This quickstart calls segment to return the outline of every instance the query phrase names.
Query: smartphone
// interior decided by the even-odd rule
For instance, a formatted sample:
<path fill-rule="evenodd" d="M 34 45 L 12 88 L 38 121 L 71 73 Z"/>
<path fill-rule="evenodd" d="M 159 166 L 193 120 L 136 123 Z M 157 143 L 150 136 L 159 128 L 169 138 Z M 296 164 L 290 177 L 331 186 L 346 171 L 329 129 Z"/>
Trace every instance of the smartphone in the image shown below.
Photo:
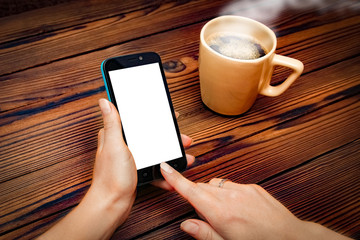
<path fill-rule="evenodd" d="M 138 186 L 162 177 L 160 171 L 160 162 L 166 162 L 179 171 L 185 170 L 187 163 L 186 157 L 176 119 L 160 57 L 159 55 L 153 52 L 144 53 L 121 56 L 108 59 L 102 62 L 101 68 L 104 81 L 109 100 L 116 106 L 120 115 L 123 131 L 123 137 L 131 152 L 134 158 L 137 169 L 138 181 Z"/>

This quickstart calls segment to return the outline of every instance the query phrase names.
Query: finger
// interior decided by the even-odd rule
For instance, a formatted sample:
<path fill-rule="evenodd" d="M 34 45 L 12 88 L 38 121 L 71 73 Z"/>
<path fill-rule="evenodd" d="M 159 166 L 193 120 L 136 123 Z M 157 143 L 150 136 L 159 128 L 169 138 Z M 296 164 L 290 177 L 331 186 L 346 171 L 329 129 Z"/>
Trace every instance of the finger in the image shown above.
<path fill-rule="evenodd" d="M 187 163 L 187 167 L 191 166 L 195 161 L 195 157 L 189 154 L 186 154 Z"/>
<path fill-rule="evenodd" d="M 240 184 L 235 183 L 230 180 L 226 179 L 225 183 L 224 181 L 221 188 L 229 189 L 233 189 L 238 190 L 240 186 Z M 210 185 L 215 186 L 220 188 L 220 183 L 223 179 L 218 178 L 214 178 L 209 181 L 209 183 Z"/>
<path fill-rule="evenodd" d="M 184 134 L 181 134 L 181 137 L 183 145 L 185 148 L 189 147 L 192 143 L 192 138 L 191 138 L 188 136 Z"/>
<path fill-rule="evenodd" d="M 165 181 L 161 179 L 157 180 L 156 180 L 151 183 L 153 186 L 158 187 L 165 190 L 170 191 L 174 190 L 174 188 L 169 184 Z M 191 155 L 187 154 L 186 153 L 187 165 L 187 166 L 191 166 L 195 161 L 195 157 Z"/>
<path fill-rule="evenodd" d="M 121 126 L 120 117 L 114 105 L 107 100 L 103 98 L 99 100 L 99 104 L 102 114 L 104 125 L 104 139 L 105 143 L 106 141 L 125 144 L 123 140 L 122 134 L 122 130 Z"/>
<path fill-rule="evenodd" d="M 188 192 L 193 192 L 197 188 L 196 184 L 183 177 L 183 176 L 169 165 L 164 162 L 160 164 L 160 166 L 161 172 L 165 179 L 168 183 L 171 186 L 181 195 L 186 199 L 189 200 L 189 197 L 190 193 Z"/>
<path fill-rule="evenodd" d="M 157 179 L 159 180 L 154 180 L 151 184 L 156 187 L 169 191 L 171 191 L 175 189 L 169 184 L 165 181 L 163 180 Z"/>
<path fill-rule="evenodd" d="M 180 114 L 178 113 L 180 112 L 175 111 L 175 115 L 177 119 L 178 118 Z"/>
<path fill-rule="evenodd" d="M 206 219 L 200 212 L 195 209 L 195 210 L 197 214 L 201 219 L 206 220 Z"/>
<path fill-rule="evenodd" d="M 206 209 L 208 201 L 212 202 L 211 201 L 212 196 L 194 183 L 190 181 L 184 177 L 178 172 L 169 165 L 164 162 L 160 164 L 161 172 L 168 184 L 173 187 L 176 191 L 186 199 L 197 209 L 201 212 Z"/>
<path fill-rule="evenodd" d="M 103 147 L 104 141 L 104 130 L 103 128 L 99 130 L 98 135 L 98 147 L 97 149 L 99 149 L 96 151 L 101 152 Z"/>
<path fill-rule="evenodd" d="M 223 240 L 223 238 L 207 223 L 203 221 L 196 219 L 190 219 L 181 223 L 180 227 L 183 231 L 187 233 L 193 237 L 198 240 Z"/>

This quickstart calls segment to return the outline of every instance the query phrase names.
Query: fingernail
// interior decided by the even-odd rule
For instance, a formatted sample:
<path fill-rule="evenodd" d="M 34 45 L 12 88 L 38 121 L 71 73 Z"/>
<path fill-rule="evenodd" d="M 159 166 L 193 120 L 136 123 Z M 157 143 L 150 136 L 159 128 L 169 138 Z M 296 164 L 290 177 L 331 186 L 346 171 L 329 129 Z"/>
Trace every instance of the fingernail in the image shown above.
<path fill-rule="evenodd" d="M 163 161 L 160 165 L 161 169 L 165 171 L 165 172 L 170 174 L 171 172 L 172 174 L 174 169 L 168 164 L 164 162 Z"/>
<path fill-rule="evenodd" d="M 187 139 L 188 143 L 186 144 L 191 145 L 193 144 L 193 141 L 191 137 L 187 136 Z"/>
<path fill-rule="evenodd" d="M 186 155 L 189 157 L 189 161 L 191 161 L 191 163 L 195 162 L 196 158 L 195 160 L 195 156 L 188 154 Z"/>
<path fill-rule="evenodd" d="M 99 100 L 99 105 L 101 110 L 103 114 L 107 114 L 110 113 L 111 110 L 109 102 L 105 99 L 103 99 L 103 98 Z"/>
<path fill-rule="evenodd" d="M 192 235 L 196 235 L 197 234 L 199 229 L 199 225 L 196 223 L 192 221 L 184 221 L 186 222 L 182 222 L 180 227 L 181 227 L 182 230 Z"/>

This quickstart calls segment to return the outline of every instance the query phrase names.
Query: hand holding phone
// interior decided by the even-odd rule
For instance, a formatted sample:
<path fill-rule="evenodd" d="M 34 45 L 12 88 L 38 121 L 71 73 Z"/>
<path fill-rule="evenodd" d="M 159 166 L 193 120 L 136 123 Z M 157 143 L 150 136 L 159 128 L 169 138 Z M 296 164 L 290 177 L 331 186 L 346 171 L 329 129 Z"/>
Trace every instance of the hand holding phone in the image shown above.
<path fill-rule="evenodd" d="M 165 161 L 179 171 L 183 171 L 186 168 L 187 162 L 169 92 L 160 57 L 154 52 L 145 53 L 116 57 L 105 60 L 102 64 L 102 72 L 109 99 L 118 109 L 122 122 L 124 139 L 133 155 L 138 172 L 138 185 L 140 185 L 161 177 L 159 164 Z"/>

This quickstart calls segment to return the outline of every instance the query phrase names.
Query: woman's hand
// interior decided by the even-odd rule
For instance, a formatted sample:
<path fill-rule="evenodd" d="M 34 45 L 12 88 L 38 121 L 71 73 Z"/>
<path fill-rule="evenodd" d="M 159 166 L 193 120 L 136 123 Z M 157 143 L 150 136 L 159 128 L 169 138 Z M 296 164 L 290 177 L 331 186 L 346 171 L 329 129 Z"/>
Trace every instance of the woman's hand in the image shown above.
<path fill-rule="evenodd" d="M 104 128 L 99 131 L 98 138 L 98 146 L 94 168 L 92 183 L 88 191 L 80 203 L 65 217 L 46 232 L 38 238 L 42 239 L 106 239 L 110 237 L 116 228 L 126 220 L 131 210 L 136 195 L 137 177 L 137 171 L 133 157 L 123 139 L 120 118 L 118 113 L 113 104 L 104 99 L 100 99 L 99 104 L 102 114 L 104 124 Z M 171 189 L 170 185 L 163 181 L 157 181 L 154 185 L 167 189 Z M 184 146 L 190 146 L 191 140 L 189 137 L 182 135 Z M 188 165 L 194 163 L 194 157 L 187 155 Z"/>
<path fill-rule="evenodd" d="M 174 190 L 174 189 L 169 183 L 164 180 L 156 180 L 152 182 L 152 185 L 169 191 Z M 192 139 L 186 135 L 182 134 L 181 133 L 181 137 L 184 148 L 185 148 L 189 147 L 192 143 Z M 195 161 L 195 157 L 191 155 L 187 154 L 186 153 L 187 165 L 187 166 L 191 166 L 194 162 Z M 178 118 L 178 114 L 176 112 L 176 114 Z"/>
<path fill-rule="evenodd" d="M 120 119 L 115 107 L 108 101 L 100 98 L 99 103 L 103 118 L 104 128 L 99 131 L 98 138 L 98 148 L 94 167 L 93 180 L 90 188 L 80 203 L 67 215 L 45 233 L 38 238 L 42 239 L 108 239 L 119 225 L 125 221 L 129 214 L 136 194 L 137 177 L 135 164 L 132 156 L 123 139 Z"/>
<path fill-rule="evenodd" d="M 98 140 L 98 146 L 93 176 L 93 180 L 90 191 L 95 191 L 95 194 L 103 196 L 109 199 L 110 202 L 116 203 L 120 202 L 125 206 L 123 210 L 123 216 L 119 223 L 121 223 L 127 218 L 134 200 L 135 196 L 137 181 L 137 171 L 133 157 L 123 139 L 120 117 L 114 105 L 105 99 L 100 99 L 99 103 L 102 113 L 104 125 L 104 128 L 99 131 Z M 153 182 L 154 185 L 167 190 L 171 190 L 172 188 L 165 180 L 158 180 Z M 189 147 L 192 141 L 188 136 L 182 134 L 181 136 L 184 147 Z M 187 164 L 190 165 L 194 162 L 194 157 L 190 155 L 187 155 Z"/>
<path fill-rule="evenodd" d="M 99 99 L 99 105 L 103 116 L 104 128 L 99 131 L 98 138 L 98 146 L 95 163 L 93 177 L 93 181 L 88 194 L 93 195 L 103 196 L 103 201 L 107 199 L 109 203 L 122 206 L 121 210 L 117 212 L 122 216 L 119 220 L 118 225 L 125 221 L 129 214 L 136 195 L 137 177 L 137 172 L 135 163 L 132 155 L 123 139 L 121 121 L 118 113 L 114 105 L 105 99 Z M 165 180 L 158 180 L 153 182 L 154 185 L 167 190 L 171 190 L 172 188 Z M 182 134 L 181 136 L 184 147 L 189 147 L 192 141 L 188 136 Z M 194 162 L 194 157 L 190 155 L 187 155 L 187 164 L 190 165 Z"/>
<path fill-rule="evenodd" d="M 343 239 L 346 238 L 318 224 L 302 221 L 294 216 L 294 215 L 260 186 L 253 184 L 237 184 L 228 180 L 224 181 L 216 178 L 207 183 L 194 183 L 188 180 L 166 163 L 161 163 L 161 171 L 166 181 L 181 195 L 192 205 L 204 221 L 196 219 L 191 219 L 184 221 L 181 225 L 181 229 L 197 239 L 204 239 L 208 240 L 217 239 Z"/>
<path fill-rule="evenodd" d="M 120 206 L 118 213 L 121 217 L 117 220 L 119 225 L 126 219 L 129 214 L 136 195 L 137 175 L 137 171 L 133 157 L 123 139 L 121 123 L 119 115 L 113 104 L 104 99 L 99 99 L 99 105 L 102 113 L 104 128 L 99 131 L 98 136 L 98 146 L 94 168 L 92 184 L 87 194 L 92 197 L 102 196 L 98 201 L 106 202 L 111 205 Z"/>

